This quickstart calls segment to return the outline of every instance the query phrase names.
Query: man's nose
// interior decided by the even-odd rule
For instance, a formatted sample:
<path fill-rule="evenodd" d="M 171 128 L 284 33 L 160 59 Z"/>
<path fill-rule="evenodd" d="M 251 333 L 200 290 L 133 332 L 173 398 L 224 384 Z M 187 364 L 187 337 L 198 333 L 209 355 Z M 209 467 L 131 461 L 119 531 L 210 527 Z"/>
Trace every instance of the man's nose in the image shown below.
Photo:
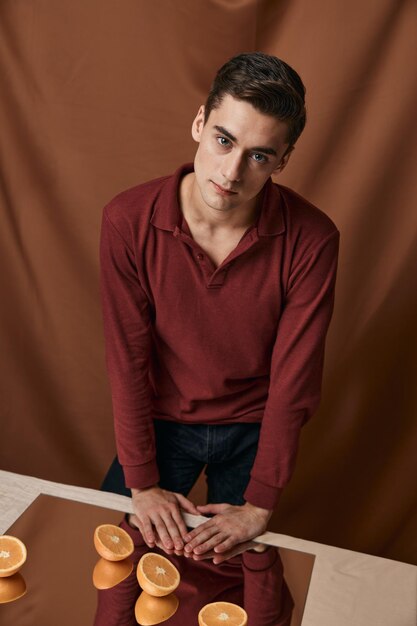
<path fill-rule="evenodd" d="M 234 154 L 229 154 L 225 156 L 222 167 L 221 172 L 223 176 L 227 181 L 232 182 L 238 182 L 242 179 L 244 168 L 244 159 L 242 155 L 236 153 Z"/>

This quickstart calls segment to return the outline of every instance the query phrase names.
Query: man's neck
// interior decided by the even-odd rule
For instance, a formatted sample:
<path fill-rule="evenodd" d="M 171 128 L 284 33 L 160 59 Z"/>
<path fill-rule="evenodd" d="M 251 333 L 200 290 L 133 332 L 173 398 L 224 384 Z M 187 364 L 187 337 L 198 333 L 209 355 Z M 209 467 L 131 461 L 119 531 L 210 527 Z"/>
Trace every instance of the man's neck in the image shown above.
<path fill-rule="evenodd" d="M 188 224 L 205 230 L 214 234 L 217 231 L 238 231 L 245 230 L 256 221 L 258 214 L 258 198 L 254 198 L 251 203 L 231 209 L 228 211 L 222 211 L 214 209 L 205 204 L 198 189 L 193 171 L 182 178 L 180 185 L 179 194 L 179 202 L 182 213 Z"/>

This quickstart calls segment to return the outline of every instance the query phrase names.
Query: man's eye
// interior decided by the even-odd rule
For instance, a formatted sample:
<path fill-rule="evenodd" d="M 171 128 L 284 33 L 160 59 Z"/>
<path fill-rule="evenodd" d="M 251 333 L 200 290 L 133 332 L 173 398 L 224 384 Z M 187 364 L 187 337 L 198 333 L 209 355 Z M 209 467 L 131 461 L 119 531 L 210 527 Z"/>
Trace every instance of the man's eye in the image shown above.
<path fill-rule="evenodd" d="M 228 139 L 222 136 L 218 136 L 217 139 L 218 143 L 222 146 L 226 146 L 230 143 Z"/>
<path fill-rule="evenodd" d="M 259 163 L 263 163 L 267 161 L 267 159 L 263 154 L 257 153 L 253 153 L 252 157 L 255 161 Z"/>

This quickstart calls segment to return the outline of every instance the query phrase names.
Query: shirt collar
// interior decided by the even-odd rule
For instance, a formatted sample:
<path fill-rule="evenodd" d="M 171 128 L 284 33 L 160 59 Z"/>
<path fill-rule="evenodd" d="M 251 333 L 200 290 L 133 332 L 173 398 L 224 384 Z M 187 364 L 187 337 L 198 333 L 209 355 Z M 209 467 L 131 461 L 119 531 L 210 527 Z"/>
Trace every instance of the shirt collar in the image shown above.
<path fill-rule="evenodd" d="M 154 211 L 150 220 L 153 226 L 163 230 L 174 232 L 181 227 L 182 219 L 182 214 L 180 208 L 178 194 L 180 181 L 182 177 L 195 170 L 193 163 L 186 163 L 178 168 L 173 174 L 167 178 L 156 201 Z M 282 208 L 283 200 L 278 186 L 269 178 L 264 185 L 260 213 L 257 224 L 258 236 L 278 235 L 285 231 L 285 227 Z"/>
<path fill-rule="evenodd" d="M 263 196 L 261 202 L 261 209 L 257 225 L 258 235 L 263 236 L 278 235 L 285 232 L 285 226 L 283 214 L 283 200 L 278 186 L 269 178 L 266 182 L 263 189 Z"/>
<path fill-rule="evenodd" d="M 195 169 L 193 163 L 188 163 L 181 166 L 170 176 L 166 180 L 156 200 L 154 211 L 150 220 L 152 225 L 160 229 L 174 232 L 176 228 L 181 226 L 182 220 L 182 214 L 180 208 L 178 195 L 180 182 L 181 178 Z"/>

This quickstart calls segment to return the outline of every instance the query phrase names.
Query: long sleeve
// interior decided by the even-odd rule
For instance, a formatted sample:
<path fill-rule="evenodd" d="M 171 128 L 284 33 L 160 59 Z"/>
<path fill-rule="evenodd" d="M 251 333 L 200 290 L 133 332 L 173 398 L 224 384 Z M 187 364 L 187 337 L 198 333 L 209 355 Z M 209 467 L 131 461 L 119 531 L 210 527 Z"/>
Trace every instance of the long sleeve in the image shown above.
<path fill-rule="evenodd" d="M 242 556 L 242 567 L 244 582 L 244 607 L 248 614 L 248 621 L 251 626 L 290 626 L 294 603 L 283 575 L 283 565 L 277 548 L 269 547 L 264 553 L 244 552 Z"/>
<path fill-rule="evenodd" d="M 339 235 L 337 230 L 332 232 L 318 245 L 295 260 L 289 278 L 284 307 L 279 321 L 276 339 L 273 349 L 271 363 L 269 392 L 262 423 L 258 449 L 245 497 L 251 503 L 262 508 L 273 509 L 281 490 L 290 480 L 294 467 L 301 427 L 317 409 L 320 399 L 325 340 L 333 309 Z"/>
<path fill-rule="evenodd" d="M 154 433 L 151 412 L 151 390 L 149 380 L 149 364 L 151 345 L 150 305 L 145 293 L 140 284 L 136 268 L 134 253 L 115 226 L 110 220 L 105 210 L 103 216 L 100 250 L 101 276 L 101 289 L 106 355 L 106 361 L 112 396 L 116 442 L 119 459 L 124 469 L 126 485 L 131 488 L 143 488 L 158 482 L 159 476 L 155 458 Z"/>

